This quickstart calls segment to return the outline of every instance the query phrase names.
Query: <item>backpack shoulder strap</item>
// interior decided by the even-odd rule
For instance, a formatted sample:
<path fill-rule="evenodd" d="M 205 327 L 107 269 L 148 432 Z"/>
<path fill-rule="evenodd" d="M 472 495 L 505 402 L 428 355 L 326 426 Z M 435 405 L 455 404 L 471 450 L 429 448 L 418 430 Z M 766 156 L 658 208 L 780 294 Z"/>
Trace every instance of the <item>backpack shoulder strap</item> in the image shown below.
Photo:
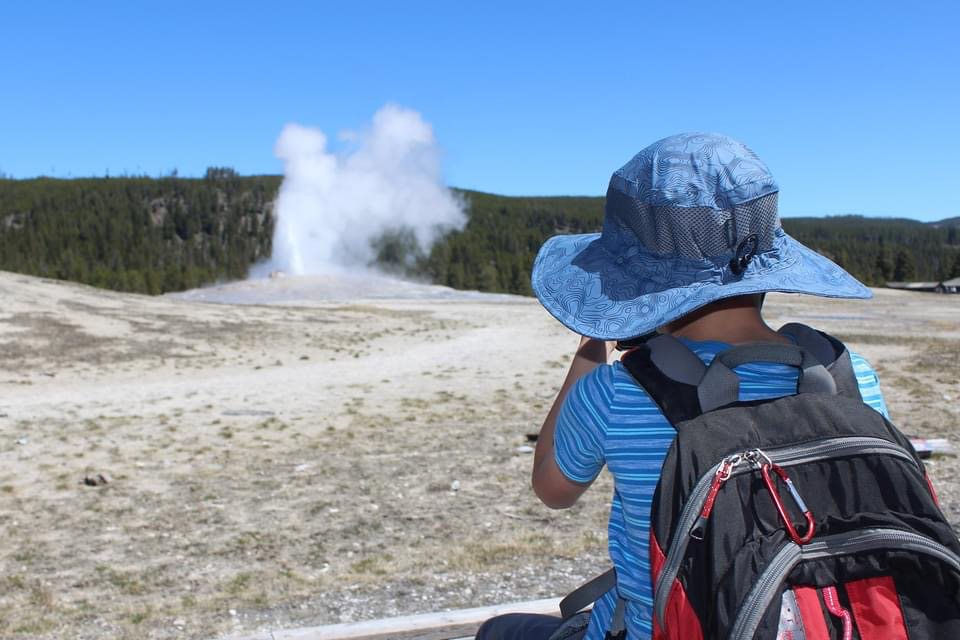
<path fill-rule="evenodd" d="M 797 382 L 797 393 L 820 393 L 837 394 L 836 385 L 832 377 L 820 361 L 808 350 L 798 345 L 775 343 L 755 343 L 732 347 L 717 354 L 711 363 L 698 387 L 698 393 L 702 411 L 706 412 L 738 402 L 739 396 L 740 379 L 734 371 L 737 366 L 752 362 L 763 362 L 781 364 L 797 367 L 800 371 Z"/>
<path fill-rule="evenodd" d="M 796 332 L 796 345 L 774 344 L 759 344 L 734 347 L 717 355 L 709 367 L 685 345 L 674 337 L 664 334 L 651 339 L 626 354 L 620 361 L 654 401 L 674 427 L 714 409 L 737 402 L 739 395 L 739 377 L 732 371 L 735 367 L 748 362 L 761 361 L 788 364 L 801 369 L 797 392 L 815 392 L 838 393 L 841 387 L 834 378 L 839 377 L 848 388 L 851 376 L 858 399 L 859 393 L 848 355 L 842 343 L 801 325 L 788 327 Z M 828 370 L 828 363 L 837 373 Z M 807 343 L 812 344 L 816 350 L 807 347 Z"/>
<path fill-rule="evenodd" d="M 830 335 L 800 323 L 790 323 L 783 326 L 778 332 L 792 338 L 798 346 L 805 348 L 813 354 L 827 370 L 835 381 L 838 395 L 860 400 L 859 386 L 853 367 L 849 351 L 841 341 Z"/>
<path fill-rule="evenodd" d="M 702 414 L 698 394 L 698 386 L 706 371 L 706 367 L 699 357 L 681 342 L 670 335 L 664 334 L 651 339 L 626 353 L 621 360 L 622 364 L 657 405 L 670 423 L 675 426 Z"/>
<path fill-rule="evenodd" d="M 559 604 L 562 620 L 568 620 L 579 612 L 594 603 L 610 590 L 616 588 L 616 569 L 612 567 L 605 572 L 585 583 L 563 598 Z"/>

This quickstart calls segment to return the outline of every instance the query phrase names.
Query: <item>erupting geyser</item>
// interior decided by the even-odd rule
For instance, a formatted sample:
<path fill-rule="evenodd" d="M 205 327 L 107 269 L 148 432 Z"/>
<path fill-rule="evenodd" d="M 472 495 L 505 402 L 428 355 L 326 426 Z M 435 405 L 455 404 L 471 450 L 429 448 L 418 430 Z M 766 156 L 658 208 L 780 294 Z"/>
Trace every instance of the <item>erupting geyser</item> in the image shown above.
<path fill-rule="evenodd" d="M 389 103 L 374 114 L 370 128 L 360 132 L 345 132 L 339 136 L 349 146 L 346 152 L 334 153 L 327 149 L 327 136 L 318 129 L 292 124 L 285 126 L 275 146 L 275 153 L 284 163 L 284 178 L 276 205 L 276 224 L 271 262 L 258 272 L 277 270 L 299 275 L 365 270 L 375 256 L 370 242 L 388 231 L 411 230 L 422 249 L 427 250 L 440 232 L 464 225 L 465 219 L 461 200 L 443 184 L 440 168 L 440 152 L 431 126 L 416 112 Z"/>

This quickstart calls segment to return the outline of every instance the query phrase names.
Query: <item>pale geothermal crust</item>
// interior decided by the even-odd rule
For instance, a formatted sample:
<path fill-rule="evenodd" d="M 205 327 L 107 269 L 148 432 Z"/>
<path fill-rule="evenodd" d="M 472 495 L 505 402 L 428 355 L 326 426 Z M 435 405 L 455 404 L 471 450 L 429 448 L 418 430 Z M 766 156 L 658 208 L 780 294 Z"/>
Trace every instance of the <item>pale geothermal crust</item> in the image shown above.
<path fill-rule="evenodd" d="M 606 519 L 612 487 L 605 473 L 574 509 L 554 512 L 539 504 L 529 488 L 530 454 L 526 435 L 537 431 L 578 341 L 530 298 L 462 292 L 368 276 L 263 279 L 161 297 L 136 296 L 0 271 L 0 637 L 63 638 L 205 638 L 558 596 L 606 567 Z M 878 290 L 874 301 L 850 302 L 771 294 L 767 303 L 771 324 L 804 321 L 840 336 L 877 367 L 894 422 L 912 435 L 960 440 L 960 297 Z M 944 456 L 928 464 L 947 516 L 960 525 L 960 462 Z"/>

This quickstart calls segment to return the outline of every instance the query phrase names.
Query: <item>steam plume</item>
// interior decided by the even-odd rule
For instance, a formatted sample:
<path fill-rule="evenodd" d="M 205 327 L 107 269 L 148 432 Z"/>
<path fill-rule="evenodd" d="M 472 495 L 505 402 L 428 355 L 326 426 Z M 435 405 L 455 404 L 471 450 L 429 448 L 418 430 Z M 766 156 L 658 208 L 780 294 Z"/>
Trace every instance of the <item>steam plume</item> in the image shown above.
<path fill-rule="evenodd" d="M 328 138 L 320 130 L 295 124 L 285 125 L 275 145 L 275 153 L 284 164 L 284 177 L 276 207 L 276 224 L 270 268 L 296 274 L 319 274 L 367 267 L 375 256 L 370 243 L 386 231 L 411 230 L 422 250 L 427 250 L 439 233 L 452 227 L 462 227 L 465 221 L 462 203 L 442 182 L 440 167 L 440 151 L 430 125 L 415 111 L 389 104 L 376 112 L 368 129 L 361 132 L 345 132 L 340 135 L 350 149 L 337 155 L 327 149 Z"/>

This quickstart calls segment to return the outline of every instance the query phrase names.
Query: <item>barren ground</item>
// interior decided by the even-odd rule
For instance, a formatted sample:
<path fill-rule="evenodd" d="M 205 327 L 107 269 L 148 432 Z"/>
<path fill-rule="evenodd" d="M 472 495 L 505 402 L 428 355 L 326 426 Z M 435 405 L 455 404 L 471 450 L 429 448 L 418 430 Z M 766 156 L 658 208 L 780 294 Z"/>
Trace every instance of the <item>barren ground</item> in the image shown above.
<path fill-rule="evenodd" d="M 394 298 L 382 290 L 347 287 L 325 302 L 267 281 L 243 291 L 243 302 L 272 301 L 272 305 L 209 304 L 205 294 L 173 299 L 120 294 L 0 272 L 0 636 L 12 638 L 204 638 L 561 595 L 605 567 L 606 511 L 612 485 L 604 476 L 573 510 L 554 512 L 539 504 L 529 489 L 530 454 L 521 449 L 537 428 L 563 377 L 576 340 L 531 299 L 454 293 L 409 285 Z M 767 300 L 772 325 L 798 319 L 838 335 L 877 366 L 894 421 L 908 434 L 960 438 L 960 297 L 880 290 L 872 302 L 858 303 L 776 295 Z M 960 526 L 960 461 L 943 456 L 928 463 L 948 517 Z M 87 487 L 83 479 L 106 475 L 107 484 Z"/>

